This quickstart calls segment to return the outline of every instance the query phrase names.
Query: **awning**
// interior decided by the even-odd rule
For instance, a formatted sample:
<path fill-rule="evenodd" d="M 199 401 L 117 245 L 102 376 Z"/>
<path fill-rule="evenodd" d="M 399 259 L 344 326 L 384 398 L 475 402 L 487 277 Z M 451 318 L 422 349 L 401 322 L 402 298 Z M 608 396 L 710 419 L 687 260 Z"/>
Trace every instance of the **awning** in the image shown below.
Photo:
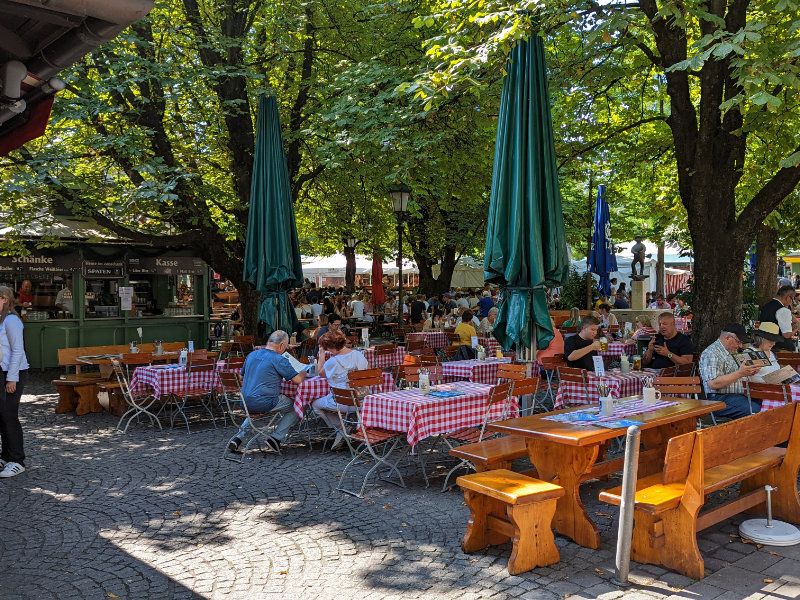
<path fill-rule="evenodd" d="M 17 149 L 26 143 L 43 135 L 46 129 L 55 97 L 54 95 L 49 95 L 36 104 L 27 111 L 27 120 L 23 123 L 0 137 L 0 156 L 4 156 Z M 24 118 L 21 114 L 19 118 Z"/>

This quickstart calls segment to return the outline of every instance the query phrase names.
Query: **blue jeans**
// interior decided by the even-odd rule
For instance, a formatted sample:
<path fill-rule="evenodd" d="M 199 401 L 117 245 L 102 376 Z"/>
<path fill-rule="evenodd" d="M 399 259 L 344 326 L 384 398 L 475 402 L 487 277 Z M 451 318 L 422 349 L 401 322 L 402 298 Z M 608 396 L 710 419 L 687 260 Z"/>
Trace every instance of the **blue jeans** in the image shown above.
<path fill-rule="evenodd" d="M 747 396 L 742 394 L 718 393 L 711 393 L 706 395 L 709 400 L 723 401 L 727 406 L 725 409 L 714 412 L 715 416 L 731 419 L 736 419 L 748 416 L 760 412 L 761 408 L 760 404 L 749 400 Z"/>
<path fill-rule="evenodd" d="M 290 398 L 282 394 L 276 399 L 266 399 L 260 398 L 247 400 L 247 407 L 249 412 L 256 413 L 278 412 L 282 415 L 274 431 L 270 435 L 277 440 L 283 442 L 287 436 L 289 430 L 301 420 L 294 410 L 294 401 Z M 249 417 L 242 424 L 236 436 L 241 440 L 247 433 L 250 423 Z"/>

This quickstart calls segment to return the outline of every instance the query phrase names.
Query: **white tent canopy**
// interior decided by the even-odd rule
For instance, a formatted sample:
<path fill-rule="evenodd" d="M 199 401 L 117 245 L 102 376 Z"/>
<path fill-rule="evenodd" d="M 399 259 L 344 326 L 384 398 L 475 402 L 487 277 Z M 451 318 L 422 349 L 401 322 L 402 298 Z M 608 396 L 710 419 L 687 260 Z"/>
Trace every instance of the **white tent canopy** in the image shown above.
<path fill-rule="evenodd" d="M 634 259 L 621 255 L 616 255 L 618 270 L 610 274 L 610 278 L 617 278 L 619 282 L 626 282 L 630 290 L 631 265 Z M 646 259 L 644 273 L 649 276 L 645 281 L 645 285 L 646 291 L 654 292 L 656 289 L 656 261 L 652 259 Z M 580 275 L 587 272 L 586 259 L 570 261 L 572 265 Z M 593 274 L 594 280 L 599 281 L 599 277 Z"/>
<path fill-rule="evenodd" d="M 475 259 L 471 257 L 463 256 L 458 260 L 452 276 L 451 287 L 456 288 L 482 288 L 484 284 L 484 276 L 483 265 Z M 432 270 L 433 276 L 438 278 L 439 274 L 441 270 L 440 265 L 435 265 Z"/>

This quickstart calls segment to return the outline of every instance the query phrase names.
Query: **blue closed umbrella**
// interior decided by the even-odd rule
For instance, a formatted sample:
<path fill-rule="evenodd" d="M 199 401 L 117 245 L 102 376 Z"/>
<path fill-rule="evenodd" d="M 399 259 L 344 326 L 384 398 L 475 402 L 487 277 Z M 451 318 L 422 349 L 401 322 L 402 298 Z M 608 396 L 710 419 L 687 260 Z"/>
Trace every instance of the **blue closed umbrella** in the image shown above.
<path fill-rule="evenodd" d="M 610 221 L 608 204 L 605 199 L 605 185 L 599 185 L 598 190 L 593 227 L 591 250 L 588 259 L 588 270 L 600 278 L 598 289 L 602 296 L 610 296 L 611 291 L 610 276 L 611 272 L 617 271 L 617 264 L 610 229 Z"/>

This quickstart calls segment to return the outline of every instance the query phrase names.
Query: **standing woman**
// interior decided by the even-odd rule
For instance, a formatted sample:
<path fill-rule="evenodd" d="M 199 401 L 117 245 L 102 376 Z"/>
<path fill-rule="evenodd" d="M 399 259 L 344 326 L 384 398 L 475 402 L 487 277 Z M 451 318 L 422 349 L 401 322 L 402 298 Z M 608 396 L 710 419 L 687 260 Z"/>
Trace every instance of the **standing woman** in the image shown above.
<path fill-rule="evenodd" d="M 1 374 L 0 381 L 0 442 L 2 449 L 0 456 L 0 478 L 10 478 L 25 471 L 24 463 L 23 434 L 18 414 L 20 401 L 27 375 L 28 363 L 25 355 L 23 339 L 23 322 L 14 310 L 14 292 L 10 287 L 0 286 L 0 347 L 2 354 L 0 361 Z"/>

